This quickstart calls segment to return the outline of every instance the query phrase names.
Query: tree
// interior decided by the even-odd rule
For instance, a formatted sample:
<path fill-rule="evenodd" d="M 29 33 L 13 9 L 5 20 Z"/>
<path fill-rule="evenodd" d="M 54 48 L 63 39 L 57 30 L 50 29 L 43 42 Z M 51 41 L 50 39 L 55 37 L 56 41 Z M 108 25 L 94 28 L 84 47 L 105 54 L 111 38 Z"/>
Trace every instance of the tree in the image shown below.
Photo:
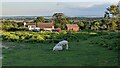
<path fill-rule="evenodd" d="M 7 20 L 5 21 L 0 22 L 2 23 L 2 29 L 4 30 L 8 30 L 12 28 L 17 28 L 18 26 L 16 22 Z"/>
<path fill-rule="evenodd" d="M 120 2 L 119 1 L 118 5 L 110 5 L 110 7 L 108 7 L 106 12 L 105 13 L 104 17 L 104 21 L 102 25 L 106 25 L 108 30 L 114 30 L 118 27 L 119 30 L 119 22 L 117 21 L 119 21 L 117 17 L 119 17 L 120 13 L 120 9 L 119 6 Z M 109 18 L 109 16 L 107 15 L 112 14 L 112 17 L 114 18 Z"/>
<path fill-rule="evenodd" d="M 37 23 L 41 22 L 45 22 L 45 21 L 44 17 L 40 16 L 41 17 L 37 17 L 34 21 L 36 24 L 37 27 Z"/>
<path fill-rule="evenodd" d="M 65 16 L 63 13 L 54 13 L 52 17 L 52 18 L 54 21 L 54 23 L 55 27 L 59 27 L 60 28 L 65 29 L 64 25 L 65 27 L 65 24 L 69 23 L 69 21 Z"/>
<path fill-rule="evenodd" d="M 63 13 L 54 13 L 52 17 L 55 23 L 62 23 L 60 24 L 64 23 L 62 22 L 65 17 Z"/>
<path fill-rule="evenodd" d="M 109 19 L 110 18 L 109 13 L 110 12 L 105 11 L 104 18 L 108 18 Z"/>
<path fill-rule="evenodd" d="M 112 14 L 113 17 L 116 17 L 117 14 L 119 14 L 119 8 L 118 7 L 120 6 L 115 5 L 112 5 L 106 9 L 108 10 L 110 14 Z"/>
<path fill-rule="evenodd" d="M 96 21 L 94 21 L 91 26 L 94 28 L 92 29 L 98 30 L 100 27 L 100 22 Z"/>
<path fill-rule="evenodd" d="M 110 24 L 109 22 L 109 30 L 115 30 L 117 26 L 117 24 L 112 20 Z"/>
<path fill-rule="evenodd" d="M 96 21 L 94 24 L 99 27 L 100 26 L 100 22 Z"/>
<path fill-rule="evenodd" d="M 118 5 L 119 13 L 117 17 L 120 18 L 120 2 L 119 0 Z"/>
<path fill-rule="evenodd" d="M 54 13 L 52 17 L 55 22 L 56 23 L 60 23 L 65 24 L 63 23 L 68 23 L 68 20 L 63 13 Z"/>
<path fill-rule="evenodd" d="M 59 20 L 65 17 L 63 13 L 54 13 L 52 17 L 53 19 L 57 18 Z"/>
<path fill-rule="evenodd" d="M 85 24 L 81 21 L 80 22 L 79 20 L 78 25 L 81 29 L 84 29 Z"/>
<path fill-rule="evenodd" d="M 34 22 L 38 22 L 36 23 L 41 22 L 45 22 L 45 21 L 44 17 L 40 16 L 41 17 L 37 17 L 34 21 Z"/>
<path fill-rule="evenodd" d="M 23 22 L 19 22 L 17 23 L 18 27 L 23 27 L 24 25 L 24 23 Z"/>

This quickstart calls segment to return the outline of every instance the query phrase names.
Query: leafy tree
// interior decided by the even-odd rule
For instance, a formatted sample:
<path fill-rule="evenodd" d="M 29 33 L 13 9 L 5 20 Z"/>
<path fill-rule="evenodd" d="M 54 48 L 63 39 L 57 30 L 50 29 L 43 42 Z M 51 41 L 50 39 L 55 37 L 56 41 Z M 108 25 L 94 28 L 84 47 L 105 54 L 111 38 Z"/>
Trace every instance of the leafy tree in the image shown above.
<path fill-rule="evenodd" d="M 81 21 L 80 22 L 79 20 L 78 25 L 81 29 L 84 29 L 85 24 Z"/>
<path fill-rule="evenodd" d="M 44 17 L 40 16 L 41 17 L 37 17 L 37 20 L 40 22 L 45 22 L 45 21 Z"/>
<path fill-rule="evenodd" d="M 58 18 L 56 19 L 60 20 L 65 17 L 63 13 L 54 13 L 52 17 L 54 19 Z"/>
<path fill-rule="evenodd" d="M 116 24 L 113 20 L 109 25 L 110 30 L 115 30 L 117 25 Z"/>
<path fill-rule="evenodd" d="M 109 19 L 110 18 L 109 14 L 110 13 L 106 11 L 104 15 L 104 18 L 108 18 Z"/>
<path fill-rule="evenodd" d="M 12 21 L 7 20 L 5 21 L 0 22 L 2 23 L 2 29 L 4 30 L 8 30 L 12 28 L 17 28 L 18 27 L 17 23 L 16 23 Z"/>
<path fill-rule="evenodd" d="M 65 29 L 65 24 L 69 23 L 69 21 L 65 16 L 63 13 L 54 13 L 52 17 L 52 18 L 54 21 L 55 28 L 56 27 L 60 27 L 59 28 Z"/>
<path fill-rule="evenodd" d="M 64 23 L 61 21 L 63 21 L 65 17 L 63 13 L 54 13 L 52 17 L 56 24 L 57 23 L 62 23 L 60 24 Z"/>
<path fill-rule="evenodd" d="M 119 14 L 119 9 L 117 5 L 112 5 L 106 9 L 110 12 L 109 13 L 113 15 L 113 17 L 116 17 L 117 14 Z"/>
<path fill-rule="evenodd" d="M 45 21 L 44 17 L 40 16 L 41 17 L 37 17 L 34 21 L 36 23 L 41 22 L 45 22 Z"/>
<path fill-rule="evenodd" d="M 104 19 L 104 23 L 101 24 L 103 25 L 107 25 L 108 30 L 115 30 L 117 25 L 116 26 L 116 21 L 115 23 L 116 19 L 115 18 L 111 18 L 110 20 L 109 15 L 109 13 L 112 14 L 113 17 L 115 17 L 120 13 L 118 7 L 120 6 L 114 5 L 110 5 L 112 6 L 108 7 L 106 13 L 105 11 Z"/>
<path fill-rule="evenodd" d="M 118 3 L 118 6 L 117 6 L 119 10 L 119 13 L 117 17 L 120 18 L 120 0 Z"/>
<path fill-rule="evenodd" d="M 17 23 L 18 27 L 23 27 L 24 25 L 24 23 L 23 22 L 19 22 Z"/>
<path fill-rule="evenodd" d="M 95 25 L 99 27 L 100 25 L 100 21 L 99 23 L 98 21 L 94 23 Z"/>
<path fill-rule="evenodd" d="M 61 24 L 59 23 L 55 23 L 55 28 L 61 27 Z"/>
<path fill-rule="evenodd" d="M 37 23 L 41 22 L 45 22 L 45 21 L 44 17 L 40 16 L 41 17 L 37 17 L 34 21 L 36 24 L 37 27 Z"/>

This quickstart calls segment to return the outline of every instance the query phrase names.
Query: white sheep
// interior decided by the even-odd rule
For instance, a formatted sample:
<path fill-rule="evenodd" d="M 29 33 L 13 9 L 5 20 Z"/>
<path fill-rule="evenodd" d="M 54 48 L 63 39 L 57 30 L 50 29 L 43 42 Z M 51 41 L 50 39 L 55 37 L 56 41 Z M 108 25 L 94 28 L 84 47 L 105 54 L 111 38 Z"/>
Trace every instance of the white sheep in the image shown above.
<path fill-rule="evenodd" d="M 67 46 L 66 47 L 66 50 L 68 50 L 68 41 L 64 40 L 62 41 L 61 41 L 53 47 L 53 51 L 56 51 L 63 50 L 63 45 Z"/>

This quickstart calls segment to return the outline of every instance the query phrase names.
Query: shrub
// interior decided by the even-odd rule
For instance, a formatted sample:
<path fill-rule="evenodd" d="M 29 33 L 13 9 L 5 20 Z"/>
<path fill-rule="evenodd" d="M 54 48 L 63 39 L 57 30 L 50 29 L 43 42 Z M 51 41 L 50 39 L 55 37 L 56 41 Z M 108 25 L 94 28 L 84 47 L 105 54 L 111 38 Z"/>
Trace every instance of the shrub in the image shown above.
<path fill-rule="evenodd" d="M 100 46 L 105 47 L 109 49 L 113 49 L 111 50 L 115 49 L 113 50 L 119 49 L 119 44 L 118 42 L 120 37 L 117 33 L 111 32 L 110 33 L 106 32 L 105 33 L 103 32 L 82 32 L 84 31 L 76 32 L 71 31 L 69 32 L 64 32 L 66 31 L 62 32 L 58 33 L 59 32 L 33 32 L 21 31 L 18 31 L 14 32 L 3 32 L 3 36 L 2 34 L 3 40 L 10 41 L 26 42 L 37 43 L 58 43 L 60 41 L 64 40 L 68 40 L 69 42 L 73 41 L 77 41 L 78 42 L 82 40 L 88 40 L 90 38 L 95 37 L 95 39 L 92 39 L 90 43 L 91 44 Z"/>

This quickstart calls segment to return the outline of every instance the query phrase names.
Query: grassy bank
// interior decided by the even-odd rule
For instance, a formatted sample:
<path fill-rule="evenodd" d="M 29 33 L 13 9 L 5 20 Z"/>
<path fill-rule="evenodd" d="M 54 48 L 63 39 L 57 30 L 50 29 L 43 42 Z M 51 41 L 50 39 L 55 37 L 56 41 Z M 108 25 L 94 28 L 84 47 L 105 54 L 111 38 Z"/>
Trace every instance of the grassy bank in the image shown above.
<path fill-rule="evenodd" d="M 23 42 L 15 42 L 3 41 L 3 46 L 9 47 L 8 49 L 6 48 L 3 49 L 3 57 L 4 55 L 3 61 L 3 65 L 6 66 L 117 66 L 118 64 L 118 54 L 116 50 L 115 51 L 113 47 L 112 51 L 110 48 L 109 50 L 109 46 L 104 47 L 103 44 L 114 46 L 114 45 L 116 46 L 117 45 L 118 47 L 118 43 L 115 44 L 118 38 L 119 39 L 116 33 L 111 34 L 102 33 L 102 35 L 101 36 L 99 32 L 99 35 L 94 36 L 90 36 L 90 39 L 88 36 L 88 35 L 84 38 L 88 37 L 88 38 L 87 39 L 83 39 L 79 37 L 76 39 L 79 39 L 79 41 L 74 41 L 70 40 L 69 43 L 69 50 L 61 51 L 56 52 L 52 51 L 52 47 L 56 44 L 55 42 L 47 43 L 43 43 L 39 42 L 37 43 L 33 43 L 27 42 L 29 43 Z M 81 35 L 83 36 L 82 33 Z M 76 34 L 75 36 L 77 36 Z M 80 34 L 79 35 L 80 37 Z M 85 37 L 85 34 L 84 35 Z"/>

